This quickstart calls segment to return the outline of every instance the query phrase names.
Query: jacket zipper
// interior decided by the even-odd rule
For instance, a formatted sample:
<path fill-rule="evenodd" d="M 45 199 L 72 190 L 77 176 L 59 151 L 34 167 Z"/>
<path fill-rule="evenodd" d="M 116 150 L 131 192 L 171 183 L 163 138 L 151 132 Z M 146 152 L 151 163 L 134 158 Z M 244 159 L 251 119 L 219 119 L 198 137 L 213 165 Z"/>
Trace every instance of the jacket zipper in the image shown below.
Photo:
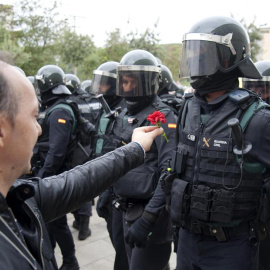
<path fill-rule="evenodd" d="M 202 122 L 200 125 L 200 129 L 199 136 L 198 140 L 196 144 L 196 148 L 195 165 L 194 174 L 193 185 L 196 184 L 198 184 L 198 177 L 199 169 L 198 165 L 199 161 L 199 157 L 200 157 L 198 149 L 198 145 L 202 136 L 203 131 L 204 127 L 204 125 Z"/>
<path fill-rule="evenodd" d="M 46 270 L 45 269 L 45 265 L 42 253 L 43 232 L 42 226 L 39 219 L 39 215 L 37 211 L 33 211 L 29 204 L 26 201 L 25 203 L 28 207 L 31 213 L 32 214 L 33 214 L 38 223 L 40 230 L 40 256 L 42 264 L 42 269 Z"/>

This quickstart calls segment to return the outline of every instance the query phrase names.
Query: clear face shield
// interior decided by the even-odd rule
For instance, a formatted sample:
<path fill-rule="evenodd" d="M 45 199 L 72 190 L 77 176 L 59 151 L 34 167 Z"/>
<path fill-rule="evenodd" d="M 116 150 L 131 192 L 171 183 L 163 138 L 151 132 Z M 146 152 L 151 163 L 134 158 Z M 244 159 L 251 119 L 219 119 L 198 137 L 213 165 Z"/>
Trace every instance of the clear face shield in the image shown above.
<path fill-rule="evenodd" d="M 247 89 L 255 91 L 256 93 L 260 95 L 262 99 L 268 103 L 269 103 L 270 95 L 270 76 L 263 76 L 263 78 L 258 80 L 243 78 L 243 87 Z"/>
<path fill-rule="evenodd" d="M 112 95 L 115 93 L 110 93 L 115 91 L 109 91 L 116 88 L 116 82 L 117 74 L 99 70 L 95 70 L 94 72 L 93 70 L 93 78 L 92 80 L 90 92 L 94 93 L 97 95 L 101 94 L 106 95 Z"/>
<path fill-rule="evenodd" d="M 180 62 L 180 78 L 206 76 L 214 74 L 220 69 L 224 70 L 229 71 L 231 66 L 228 60 L 230 55 L 236 55 L 236 52 L 231 42 L 232 37 L 232 33 L 230 33 L 225 36 L 214 35 L 210 34 L 198 33 L 189 33 L 184 35 L 183 40 L 182 52 L 182 56 Z M 220 47 L 223 50 L 219 50 Z"/>
<path fill-rule="evenodd" d="M 147 96 L 154 95 L 157 91 L 159 87 L 159 75 L 161 71 L 161 68 L 154 66 L 139 66 L 136 65 L 132 66 L 118 66 L 118 73 L 116 93 L 118 96 L 128 97 Z"/>

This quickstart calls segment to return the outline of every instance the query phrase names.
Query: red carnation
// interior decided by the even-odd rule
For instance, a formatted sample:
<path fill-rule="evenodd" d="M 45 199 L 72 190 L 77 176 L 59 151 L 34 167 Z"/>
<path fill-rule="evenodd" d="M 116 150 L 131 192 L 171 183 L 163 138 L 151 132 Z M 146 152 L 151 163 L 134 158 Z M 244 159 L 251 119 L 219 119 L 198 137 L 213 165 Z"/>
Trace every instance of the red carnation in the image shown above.
<path fill-rule="evenodd" d="M 156 124 L 156 126 L 161 127 L 161 123 L 163 124 L 167 122 L 165 118 L 164 114 L 159 111 L 154 111 L 152 114 L 148 115 L 147 120 L 152 124 Z M 162 134 L 162 136 L 166 139 L 167 143 L 169 141 L 164 131 Z"/>

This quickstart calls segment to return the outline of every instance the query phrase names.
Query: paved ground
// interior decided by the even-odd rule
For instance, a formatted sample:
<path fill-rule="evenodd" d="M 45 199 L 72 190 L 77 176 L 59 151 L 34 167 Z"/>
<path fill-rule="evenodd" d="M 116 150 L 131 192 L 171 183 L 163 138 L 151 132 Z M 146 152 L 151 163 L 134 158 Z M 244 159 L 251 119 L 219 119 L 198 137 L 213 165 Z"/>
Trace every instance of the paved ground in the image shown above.
<path fill-rule="evenodd" d="M 99 218 L 95 210 L 95 206 L 93 206 L 93 216 L 91 217 L 90 226 L 92 232 L 92 236 L 83 241 L 78 241 L 78 231 L 74 229 L 71 225 L 74 219 L 72 214 L 68 214 L 68 221 L 75 241 L 76 249 L 76 255 L 80 265 L 80 269 L 89 270 L 113 270 L 113 265 L 115 252 L 111 244 L 104 219 Z M 175 269 L 176 263 L 176 258 L 175 253 L 172 253 L 170 261 L 170 265 L 171 269 Z M 61 266 L 62 260 L 61 254 L 59 249 L 57 246 L 56 251 L 56 255 L 57 261 L 59 266 Z"/>

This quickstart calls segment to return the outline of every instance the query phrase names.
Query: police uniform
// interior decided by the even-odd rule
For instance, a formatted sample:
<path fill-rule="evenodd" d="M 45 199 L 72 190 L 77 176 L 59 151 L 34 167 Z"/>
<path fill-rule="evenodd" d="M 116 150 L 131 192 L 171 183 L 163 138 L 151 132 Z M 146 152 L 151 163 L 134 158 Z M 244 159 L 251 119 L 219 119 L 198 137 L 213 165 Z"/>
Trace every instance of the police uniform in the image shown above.
<path fill-rule="evenodd" d="M 247 253 L 255 252 L 257 243 L 263 235 L 264 225 L 258 219 L 258 210 L 260 206 L 260 198 L 264 179 L 269 178 L 270 163 L 268 157 L 269 123 L 270 111 L 263 109 L 254 115 L 245 132 L 245 140 L 252 144 L 252 148 L 246 159 L 253 164 L 255 161 L 263 164 L 265 168 L 259 172 L 247 167 L 239 161 L 233 150 L 236 143 L 232 136 L 231 129 L 227 124 L 229 120 L 235 117 L 240 118 L 243 114 L 242 108 L 230 98 L 234 90 L 209 103 L 205 101 L 197 95 L 186 101 L 179 123 L 179 142 L 172 162 L 178 177 L 173 182 L 171 194 L 171 216 L 175 224 L 182 227 L 179 232 L 179 240 L 177 254 L 177 269 L 191 269 L 191 261 L 195 266 L 215 269 L 216 258 L 219 258 L 219 269 L 252 269 L 252 261 L 244 259 Z M 230 263 L 238 258 L 239 264 L 235 263 L 233 268 Z M 252 97 L 249 102 L 258 102 L 257 98 Z M 189 252 L 185 251 L 187 246 L 190 248 Z M 218 249 L 214 248 L 220 243 Z"/>
<path fill-rule="evenodd" d="M 174 146 L 174 137 L 175 129 L 170 127 L 175 125 L 176 119 L 175 115 L 169 107 L 161 102 L 157 95 L 152 102 L 152 103 L 133 115 L 124 110 L 119 116 L 114 127 L 115 140 L 117 140 L 120 146 L 129 142 L 134 128 L 150 124 L 146 119 L 148 115 L 156 111 L 160 111 L 164 113 L 167 123 L 163 126 L 169 141 L 168 143 L 163 137 L 156 138 L 151 150 L 146 155 L 145 164 L 129 172 L 113 186 L 113 192 L 118 199 L 115 205 L 116 207 L 120 204 L 119 210 L 123 210 L 124 234 L 126 238 L 129 229 L 136 220 L 140 218 L 146 206 L 151 214 L 151 204 L 156 203 L 150 200 L 157 185 L 160 174 L 166 167 L 170 158 L 171 152 Z M 132 248 L 126 243 L 126 251 L 128 255 L 130 269 L 164 269 L 169 261 L 171 250 L 171 245 L 172 235 L 170 219 L 165 208 L 161 208 L 157 212 L 155 208 L 153 214 L 159 217 L 155 223 L 152 233 L 147 242 L 145 248 L 140 248 L 136 247 Z M 162 254 L 162 256 L 157 256 L 157 254 Z"/>
<path fill-rule="evenodd" d="M 69 169 L 70 157 L 70 150 L 72 149 L 75 142 L 75 136 L 73 132 L 74 118 L 71 113 L 71 111 L 60 107 L 52 111 L 53 107 L 65 102 L 65 99 L 59 99 L 51 106 L 39 114 L 40 117 L 39 122 L 41 124 L 42 134 L 39 138 L 34 151 L 38 153 L 42 165 L 40 169 L 37 173 L 37 177 L 43 178 L 61 173 Z M 67 217 L 66 215 L 54 221 L 46 224 L 50 235 L 53 246 L 55 247 L 57 241 L 64 259 L 67 258 L 71 258 L 75 256 L 75 246 L 72 235 L 67 222 Z M 45 115 L 52 109 L 48 117 Z"/>

